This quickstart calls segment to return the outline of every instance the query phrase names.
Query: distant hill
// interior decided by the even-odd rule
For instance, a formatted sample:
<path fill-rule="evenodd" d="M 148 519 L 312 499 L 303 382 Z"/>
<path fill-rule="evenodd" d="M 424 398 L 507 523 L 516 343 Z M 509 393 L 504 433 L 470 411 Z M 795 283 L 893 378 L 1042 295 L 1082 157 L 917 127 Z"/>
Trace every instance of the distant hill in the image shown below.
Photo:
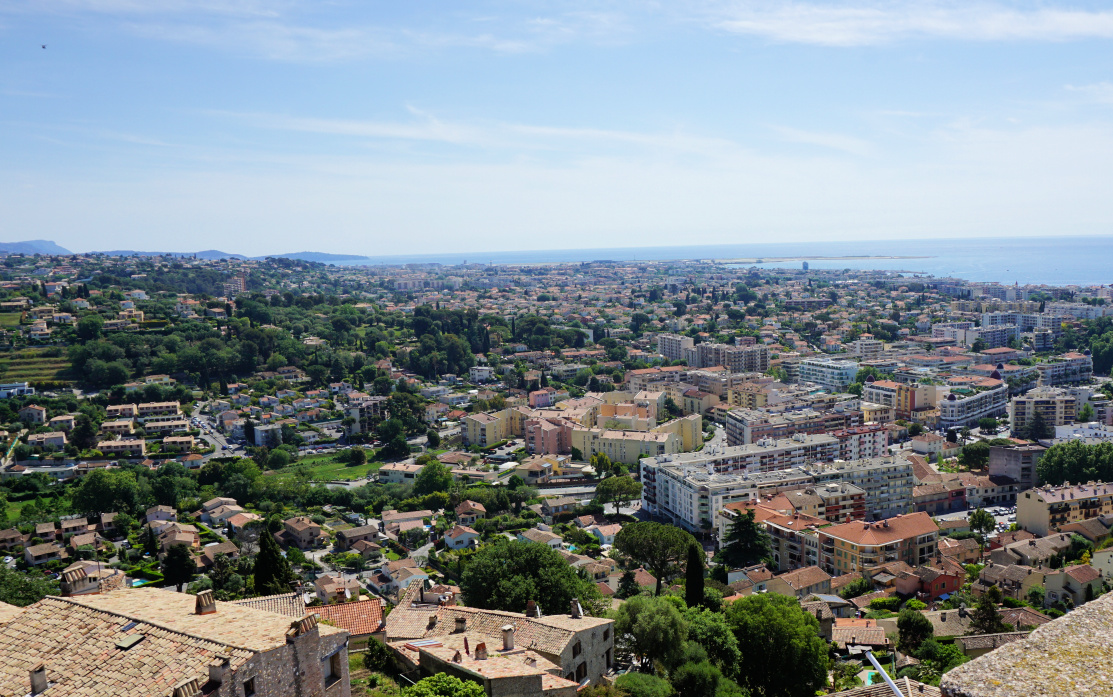
<path fill-rule="evenodd" d="M 370 260 L 368 256 L 358 255 L 335 254 L 312 252 L 305 251 L 295 253 L 268 255 L 253 258 L 261 261 L 267 257 L 278 258 L 293 259 L 314 262 L 327 263 L 341 261 L 349 261 Z"/>
<path fill-rule="evenodd" d="M 93 253 L 111 256 L 135 256 L 148 257 L 161 256 L 198 258 L 207 260 L 228 259 L 248 259 L 243 255 L 223 252 L 218 250 L 208 250 L 190 253 L 172 252 L 139 251 L 131 250 L 110 250 L 108 251 L 98 251 Z"/>
<path fill-rule="evenodd" d="M 30 240 L 28 241 L 6 243 L 0 242 L 0 253 L 37 254 L 68 255 L 72 253 L 68 250 L 55 244 L 54 242 L 43 240 Z"/>

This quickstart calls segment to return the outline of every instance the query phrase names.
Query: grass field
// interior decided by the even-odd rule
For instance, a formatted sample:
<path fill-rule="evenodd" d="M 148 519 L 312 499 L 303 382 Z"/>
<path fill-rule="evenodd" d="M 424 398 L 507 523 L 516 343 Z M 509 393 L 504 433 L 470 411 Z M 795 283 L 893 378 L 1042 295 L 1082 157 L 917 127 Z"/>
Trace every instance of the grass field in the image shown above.
<path fill-rule="evenodd" d="M 346 463 L 339 461 L 333 454 L 306 457 L 299 460 L 287 468 L 279 471 L 273 476 L 280 477 L 292 477 L 294 473 L 294 467 L 305 466 L 310 468 L 313 480 L 352 480 L 365 478 L 368 473 L 376 471 L 382 466 L 383 462 L 369 462 L 359 466 L 349 467 Z"/>
<path fill-rule="evenodd" d="M 7 382 L 35 382 L 58 381 L 69 382 L 69 361 L 64 357 L 53 357 L 43 355 L 43 350 L 29 349 L 19 351 L 0 353 L 0 379 Z"/>
<path fill-rule="evenodd" d="M 20 313 L 0 313 L 0 326 L 18 326 L 20 321 Z"/>

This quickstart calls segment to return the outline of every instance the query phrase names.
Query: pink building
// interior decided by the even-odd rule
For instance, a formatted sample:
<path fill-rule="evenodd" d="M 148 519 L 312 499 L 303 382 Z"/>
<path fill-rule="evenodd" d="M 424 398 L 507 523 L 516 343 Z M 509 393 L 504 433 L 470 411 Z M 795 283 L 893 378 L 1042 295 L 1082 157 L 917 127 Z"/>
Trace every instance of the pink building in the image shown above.
<path fill-rule="evenodd" d="M 531 408 L 545 408 L 553 406 L 556 392 L 553 388 L 547 387 L 529 393 L 529 404 Z"/>
<path fill-rule="evenodd" d="M 524 428 L 528 451 L 532 454 L 561 454 L 570 452 L 572 429 L 577 424 L 566 419 L 559 418 L 532 418 L 525 421 Z"/>

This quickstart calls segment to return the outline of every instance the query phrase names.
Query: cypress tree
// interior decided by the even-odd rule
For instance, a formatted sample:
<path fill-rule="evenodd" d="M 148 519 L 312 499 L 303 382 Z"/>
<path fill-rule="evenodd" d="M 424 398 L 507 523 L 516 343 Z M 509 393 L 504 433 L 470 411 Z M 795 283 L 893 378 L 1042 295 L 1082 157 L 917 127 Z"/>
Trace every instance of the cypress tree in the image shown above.
<path fill-rule="evenodd" d="M 254 566 L 254 592 L 258 595 L 273 595 L 291 592 L 290 583 L 295 578 L 287 560 L 281 553 L 280 549 L 271 532 L 265 528 L 261 532 L 259 542 L 259 549 Z"/>
<path fill-rule="evenodd" d="M 704 554 L 702 549 L 697 543 L 689 546 L 686 570 L 685 601 L 689 608 L 696 607 L 702 605 L 704 600 Z"/>

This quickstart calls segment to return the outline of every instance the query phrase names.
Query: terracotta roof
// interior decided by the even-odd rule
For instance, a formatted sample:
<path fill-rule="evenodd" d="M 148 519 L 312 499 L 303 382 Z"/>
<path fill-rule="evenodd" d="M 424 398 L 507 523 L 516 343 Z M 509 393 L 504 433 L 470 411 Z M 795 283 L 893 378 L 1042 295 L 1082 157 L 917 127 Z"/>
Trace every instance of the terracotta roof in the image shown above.
<path fill-rule="evenodd" d="M 902 693 L 903 697 L 941 697 L 940 688 L 915 681 L 907 677 L 893 680 Z M 827 697 L 894 697 L 892 692 L 886 683 L 882 682 L 874 685 L 859 687 L 831 694 Z"/>
<path fill-rule="evenodd" d="M 793 588 L 799 590 L 828 580 L 832 577 L 817 566 L 809 566 L 785 573 L 775 577 L 786 582 Z"/>
<path fill-rule="evenodd" d="M 207 680 L 208 666 L 220 655 L 230 656 L 233 672 L 259 652 L 285 646 L 290 618 L 218 601 L 216 614 L 195 615 L 195 597 L 160 589 L 126 589 L 104 594 L 64 598 L 49 597 L 29 607 L 0 629 L 0 695 L 22 695 L 27 693 L 28 669 L 42 660 L 46 664 L 51 694 L 60 697 L 83 697 L 89 695 L 112 695 L 116 697 L 147 697 L 152 694 L 167 694 L 170 687 L 185 679 Z M 125 651 L 115 645 L 125 635 L 143 635 L 143 639 Z M 322 625 L 321 634 L 334 634 L 342 631 Z"/>
<path fill-rule="evenodd" d="M 849 645 L 859 645 L 886 646 L 890 643 L 883 628 L 875 626 L 871 627 L 841 627 L 836 625 L 832 630 L 832 642 L 836 643 L 841 649 Z"/>
<path fill-rule="evenodd" d="M 310 607 L 306 610 L 318 615 L 323 621 L 347 631 L 354 637 L 373 634 L 383 629 L 384 622 L 382 601 L 378 598 L 368 600 Z"/>
<path fill-rule="evenodd" d="M 871 523 L 853 522 L 831 526 L 822 530 L 822 534 L 841 539 L 860 545 L 883 545 L 894 541 L 923 535 L 938 531 L 938 527 L 928 513 L 919 512 L 911 514 L 896 516 L 885 521 Z"/>
<path fill-rule="evenodd" d="M 301 595 L 297 593 L 282 594 L 257 597 L 234 601 L 233 604 L 258 610 L 270 612 L 296 618 L 302 618 L 306 613 L 306 607 Z"/>
<path fill-rule="evenodd" d="M 986 649 L 992 650 L 1009 643 L 1025 638 L 1030 633 L 1026 631 L 958 637 L 955 638 L 955 643 L 959 645 L 964 651 Z"/>
<path fill-rule="evenodd" d="M 1065 568 L 1065 573 L 1076 581 L 1081 584 L 1087 584 L 1101 577 L 1101 573 L 1088 564 L 1070 566 Z"/>

